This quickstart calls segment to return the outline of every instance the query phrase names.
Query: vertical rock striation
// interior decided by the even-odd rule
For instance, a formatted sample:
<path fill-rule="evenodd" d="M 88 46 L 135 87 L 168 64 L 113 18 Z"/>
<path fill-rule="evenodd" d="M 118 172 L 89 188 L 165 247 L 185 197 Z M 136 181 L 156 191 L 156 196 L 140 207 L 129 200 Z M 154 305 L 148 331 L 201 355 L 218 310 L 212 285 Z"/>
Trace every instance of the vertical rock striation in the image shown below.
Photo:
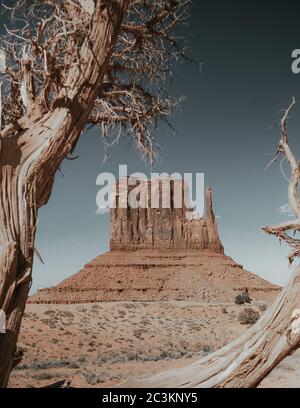
<path fill-rule="evenodd" d="M 126 251 L 151 249 L 166 250 L 208 250 L 219 253 L 225 253 L 219 237 L 216 220 L 212 207 L 212 193 L 209 187 L 206 192 L 206 214 L 204 218 L 200 218 L 193 210 L 190 205 L 188 186 L 183 181 L 169 178 L 161 178 L 153 181 L 147 180 L 136 180 L 133 185 L 128 183 L 128 178 L 117 182 L 116 187 L 111 199 L 115 204 L 115 208 L 111 208 L 110 219 L 110 251 Z M 136 196 L 136 205 L 132 206 L 132 200 Z M 137 204 L 146 203 L 147 205 L 138 205 Z"/>
<path fill-rule="evenodd" d="M 212 206 L 212 193 L 210 188 L 206 192 L 206 214 L 202 219 L 194 213 L 190 205 L 179 206 L 178 200 L 185 195 L 189 204 L 188 187 L 181 181 L 163 178 L 159 183 L 138 180 L 129 187 L 127 178 L 125 194 L 119 180 L 111 199 L 116 201 L 116 208 L 111 208 L 111 237 L 110 241 L 111 251 L 106 254 L 100 255 L 87 264 L 76 274 L 68 278 L 55 287 L 39 290 L 28 302 L 33 303 L 79 303 L 125 301 L 162 301 L 179 300 L 215 303 L 232 302 L 236 295 L 248 289 L 252 299 L 261 300 L 273 299 L 278 292 L 279 288 L 249 272 L 225 254 L 218 235 L 217 226 Z M 139 184 L 138 202 L 145 200 L 149 205 L 144 208 L 132 204 L 132 194 Z M 164 205 L 169 200 L 169 209 Z M 162 182 L 169 188 L 163 189 Z"/>

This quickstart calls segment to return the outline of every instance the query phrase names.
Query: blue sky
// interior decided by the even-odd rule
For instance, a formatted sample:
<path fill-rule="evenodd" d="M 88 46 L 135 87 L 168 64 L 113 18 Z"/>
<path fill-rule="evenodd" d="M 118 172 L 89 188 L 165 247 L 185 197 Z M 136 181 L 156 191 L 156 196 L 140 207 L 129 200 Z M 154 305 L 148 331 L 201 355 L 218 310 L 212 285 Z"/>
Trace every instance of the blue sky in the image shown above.
<path fill-rule="evenodd" d="M 284 284 L 291 273 L 287 260 L 288 248 L 280 245 L 276 239 L 266 236 L 261 230 L 261 226 L 285 221 L 286 216 L 277 209 L 287 203 L 287 183 L 280 171 L 279 164 L 274 164 L 266 173 L 265 168 L 272 157 L 279 138 L 278 125 L 280 110 L 288 107 L 292 96 L 299 97 L 300 76 L 291 72 L 291 54 L 294 48 L 300 48 L 298 16 L 299 6 L 295 1 L 287 1 L 284 7 L 271 1 L 247 3 L 236 1 L 195 2 L 190 24 L 186 34 L 191 56 L 203 64 L 201 72 L 192 64 L 184 63 L 176 67 L 170 90 L 173 95 L 185 95 L 186 99 L 179 110 L 173 114 L 172 123 L 176 130 L 176 135 L 162 127 L 156 132 L 162 154 L 154 169 L 163 172 L 204 172 L 206 185 L 213 187 L 215 212 L 219 217 L 219 231 L 225 248 L 225 252 L 246 268 L 275 283 Z M 34 264 L 34 281 L 32 290 L 53 285 L 76 272 L 86 263 L 96 256 L 108 250 L 109 228 L 108 215 L 96 215 L 97 174 L 109 170 L 117 176 L 119 164 L 128 164 L 130 172 L 140 171 L 149 173 L 152 169 L 143 162 L 126 138 L 110 150 L 111 160 L 103 165 L 104 150 L 100 130 L 92 129 L 85 133 L 79 141 L 75 154 L 80 156 L 78 160 L 64 162 L 62 167 L 63 176 L 57 173 L 53 193 L 48 205 L 40 210 L 36 245 L 46 265 L 36 260 Z M 300 102 L 289 123 L 291 146 L 300 157 Z"/>

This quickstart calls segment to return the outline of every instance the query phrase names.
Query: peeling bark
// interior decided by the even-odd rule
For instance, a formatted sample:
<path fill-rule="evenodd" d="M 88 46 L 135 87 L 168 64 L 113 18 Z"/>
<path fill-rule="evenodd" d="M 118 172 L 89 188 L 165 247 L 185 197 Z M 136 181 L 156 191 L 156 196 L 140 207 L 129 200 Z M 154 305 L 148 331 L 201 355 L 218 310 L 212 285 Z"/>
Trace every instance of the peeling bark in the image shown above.
<path fill-rule="evenodd" d="M 200 388 L 235 387 L 244 388 L 255 387 L 286 357 L 294 352 L 300 345 L 300 333 L 292 330 L 296 311 L 300 309 L 300 267 L 298 267 L 287 285 L 273 304 L 256 324 L 237 339 L 221 349 L 194 364 L 179 370 L 172 370 L 142 381 L 137 382 L 134 386 L 139 387 L 145 386 L 158 387 L 193 387 Z M 298 187 L 300 179 L 300 161 L 297 161 L 288 144 L 287 122 L 290 113 L 296 102 L 294 97 L 292 102 L 281 120 L 280 133 L 280 139 L 277 149 L 275 158 L 272 163 L 282 154 L 291 167 L 291 177 L 288 190 L 289 203 L 294 214 L 297 219 L 293 221 L 271 227 L 263 227 L 264 231 L 275 236 L 286 242 L 294 249 L 289 258 L 291 263 L 300 253 L 300 240 L 295 238 L 295 234 L 300 229 L 300 200 L 298 192 Z M 291 231 L 295 233 L 294 238 L 287 233 Z"/>
<path fill-rule="evenodd" d="M 294 311 L 300 307 L 300 268 L 298 268 L 290 280 L 287 286 L 258 322 L 237 339 L 226 346 L 193 364 L 181 369 L 168 370 L 152 377 L 126 384 L 122 384 L 122 387 L 148 387 L 217 388 L 246 388 L 257 387 L 262 380 L 286 357 L 296 351 L 300 344 L 300 334 L 293 333 L 292 327 Z"/>
<path fill-rule="evenodd" d="M 80 49 L 80 65 L 76 64 L 70 68 L 65 88 L 58 97 L 51 110 L 46 112 L 41 104 L 35 102 L 33 106 L 34 91 L 29 74 L 30 67 L 28 61 L 23 62 L 26 70 L 25 85 L 29 103 L 27 115 L 19 121 L 17 125 L 10 125 L 0 133 L 0 303 L 0 307 L 7 315 L 6 334 L 0 335 L 0 387 L 6 387 L 11 369 L 22 317 L 31 283 L 31 276 L 34 248 L 34 243 L 38 209 L 46 203 L 51 193 L 54 176 L 61 162 L 74 148 L 91 112 L 97 93 L 98 86 L 102 82 L 124 13 L 128 5 L 128 0 L 116 0 L 104 8 L 100 1 L 96 2 L 89 34 Z"/>

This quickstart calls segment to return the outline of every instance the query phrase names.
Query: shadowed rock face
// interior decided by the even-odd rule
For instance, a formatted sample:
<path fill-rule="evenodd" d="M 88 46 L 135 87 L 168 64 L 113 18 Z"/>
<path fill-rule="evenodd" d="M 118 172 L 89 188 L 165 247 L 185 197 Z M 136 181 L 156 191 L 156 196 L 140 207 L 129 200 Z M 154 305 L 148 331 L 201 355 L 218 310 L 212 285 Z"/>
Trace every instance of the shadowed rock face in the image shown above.
<path fill-rule="evenodd" d="M 218 253 L 225 253 L 218 235 L 218 230 L 212 207 L 212 195 L 210 187 L 206 192 L 206 216 L 202 219 L 194 213 L 190 205 L 188 186 L 183 181 L 167 178 L 150 181 L 137 181 L 135 185 L 128 185 L 127 179 L 118 182 L 113 198 L 116 203 L 116 208 L 111 209 L 110 216 L 110 251 L 125 251 L 155 249 L 166 250 L 208 250 Z M 138 193 L 139 202 L 147 203 L 146 208 L 133 208 L 128 204 L 132 194 L 138 186 Z M 127 203 L 121 208 L 123 202 Z"/>

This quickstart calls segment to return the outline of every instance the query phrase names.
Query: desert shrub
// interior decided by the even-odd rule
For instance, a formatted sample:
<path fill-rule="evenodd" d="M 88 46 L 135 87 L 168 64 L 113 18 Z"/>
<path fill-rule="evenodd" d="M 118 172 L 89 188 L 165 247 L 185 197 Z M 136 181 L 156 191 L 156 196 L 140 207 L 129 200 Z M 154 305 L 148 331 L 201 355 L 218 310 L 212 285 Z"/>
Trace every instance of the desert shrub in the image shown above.
<path fill-rule="evenodd" d="M 139 328 L 139 329 L 134 330 L 133 335 L 138 338 L 141 338 L 143 334 L 146 334 L 147 332 L 147 330 L 143 328 Z"/>
<path fill-rule="evenodd" d="M 169 353 L 165 350 L 163 351 L 162 351 L 159 357 L 161 359 L 166 359 L 170 357 Z"/>
<path fill-rule="evenodd" d="M 262 312 L 266 311 L 266 310 L 268 306 L 267 304 L 260 304 L 259 306 L 259 310 Z"/>
<path fill-rule="evenodd" d="M 84 376 L 86 380 L 89 385 L 95 385 L 99 383 L 100 381 L 100 380 L 94 372 L 87 371 L 89 372 L 84 373 Z"/>
<path fill-rule="evenodd" d="M 242 296 L 244 303 L 249 304 L 251 304 L 252 300 L 249 295 L 248 291 L 246 291 L 242 293 Z"/>
<path fill-rule="evenodd" d="M 41 362 L 35 361 L 30 364 L 26 364 L 22 365 L 20 364 L 14 369 L 20 370 L 24 369 L 39 370 L 45 369 L 54 368 L 68 367 L 70 364 L 70 360 L 64 359 L 60 359 L 62 360 L 42 361 Z"/>
<path fill-rule="evenodd" d="M 74 316 L 74 314 L 72 312 L 68 311 L 59 311 L 57 314 L 61 317 L 73 318 Z"/>
<path fill-rule="evenodd" d="M 80 368 L 81 364 L 79 361 L 70 361 L 70 364 L 67 366 L 71 369 L 76 369 Z"/>
<path fill-rule="evenodd" d="M 48 315 L 54 315 L 57 313 L 53 310 L 47 310 L 43 312 L 45 313 L 43 314 Z"/>
<path fill-rule="evenodd" d="M 208 354 L 213 352 L 214 350 L 212 346 L 207 344 L 203 344 L 201 347 L 201 348 L 203 352 Z"/>
<path fill-rule="evenodd" d="M 249 295 L 248 291 L 246 291 L 240 294 L 235 297 L 235 303 L 239 305 L 247 304 L 251 304 L 252 300 Z"/>
<path fill-rule="evenodd" d="M 32 379 L 40 381 L 45 380 L 49 380 L 58 377 L 58 374 L 56 373 L 43 372 L 41 373 L 31 373 L 30 376 Z"/>
<path fill-rule="evenodd" d="M 84 363 L 86 360 L 84 355 L 81 355 L 79 356 L 77 361 L 80 363 Z"/>
<path fill-rule="evenodd" d="M 242 324 L 248 325 L 252 325 L 255 324 L 260 317 L 259 313 L 255 310 L 251 308 L 246 308 L 242 311 L 241 311 L 238 317 L 238 321 Z"/>
<path fill-rule="evenodd" d="M 236 296 L 235 299 L 235 304 L 240 305 L 244 304 L 244 302 L 241 294 L 240 294 Z"/>

